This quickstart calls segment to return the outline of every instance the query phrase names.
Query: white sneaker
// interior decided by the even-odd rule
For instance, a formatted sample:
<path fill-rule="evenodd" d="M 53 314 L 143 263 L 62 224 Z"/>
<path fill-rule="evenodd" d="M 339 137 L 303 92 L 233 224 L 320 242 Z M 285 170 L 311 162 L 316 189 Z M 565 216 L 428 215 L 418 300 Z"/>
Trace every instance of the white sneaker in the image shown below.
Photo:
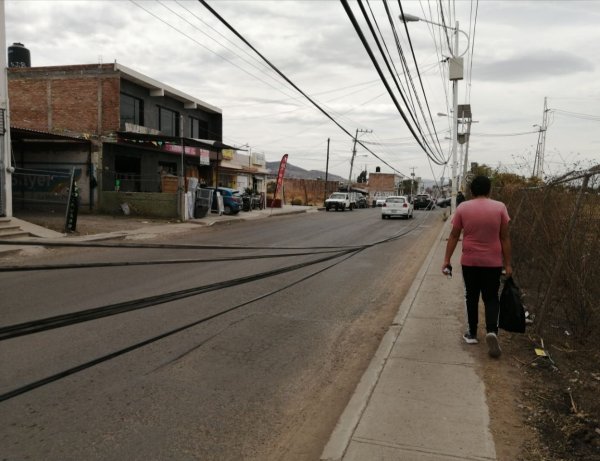
<path fill-rule="evenodd" d="M 501 350 L 496 333 L 491 332 L 486 334 L 486 341 L 488 348 L 488 352 L 491 357 L 496 358 L 500 357 L 501 353 Z"/>
<path fill-rule="evenodd" d="M 472 335 L 469 331 L 468 331 L 464 333 L 463 337 L 464 341 L 468 344 L 477 344 L 478 342 L 477 337 Z"/>

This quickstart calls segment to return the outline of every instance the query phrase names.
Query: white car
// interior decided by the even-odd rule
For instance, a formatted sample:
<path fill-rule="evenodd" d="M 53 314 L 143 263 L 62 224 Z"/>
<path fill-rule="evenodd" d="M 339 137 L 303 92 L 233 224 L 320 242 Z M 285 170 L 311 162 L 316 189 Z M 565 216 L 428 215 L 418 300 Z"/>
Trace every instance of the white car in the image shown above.
<path fill-rule="evenodd" d="M 376 198 L 375 205 L 377 207 L 382 207 L 384 204 L 387 198 L 388 197 L 381 197 L 381 196 Z"/>
<path fill-rule="evenodd" d="M 412 218 L 414 209 L 413 204 L 409 202 L 408 197 L 404 196 L 388 196 L 385 201 L 381 209 L 382 213 L 382 219 L 396 217 Z"/>

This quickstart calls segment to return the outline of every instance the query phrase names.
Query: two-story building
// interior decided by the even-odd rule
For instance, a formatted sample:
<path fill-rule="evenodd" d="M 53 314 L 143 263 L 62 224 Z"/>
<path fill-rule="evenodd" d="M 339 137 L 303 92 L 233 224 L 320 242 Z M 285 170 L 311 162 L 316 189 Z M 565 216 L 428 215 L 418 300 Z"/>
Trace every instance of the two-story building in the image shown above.
<path fill-rule="evenodd" d="M 90 166 L 83 169 L 79 179 L 83 203 L 95 204 L 99 210 L 114 212 L 120 209 L 121 203 L 127 202 L 132 209 L 142 214 L 168 217 L 177 216 L 179 193 L 185 189 L 185 178 L 197 178 L 199 182 L 210 186 L 218 183 L 218 166 L 223 148 L 232 148 L 222 143 L 222 113 L 221 109 L 119 64 L 103 64 L 38 67 L 9 68 L 8 74 L 11 126 L 26 130 L 78 139 L 90 140 L 91 145 L 81 150 L 81 164 Z M 50 147 L 53 143 L 48 143 L 47 168 L 51 169 L 51 162 L 64 163 Z M 21 151 L 20 156 L 27 161 L 28 151 Z"/>

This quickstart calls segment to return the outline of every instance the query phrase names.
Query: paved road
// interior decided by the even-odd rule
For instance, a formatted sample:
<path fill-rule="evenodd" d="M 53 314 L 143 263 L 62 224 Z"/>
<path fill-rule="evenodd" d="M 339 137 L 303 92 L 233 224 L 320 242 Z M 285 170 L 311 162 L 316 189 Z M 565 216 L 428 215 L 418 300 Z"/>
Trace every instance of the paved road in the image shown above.
<path fill-rule="evenodd" d="M 14 398 L 0 403 L 0 443 L 3 459 L 88 460 L 317 459 L 350 395 L 391 321 L 404 294 L 442 225 L 440 212 L 416 212 L 413 220 L 381 220 L 378 208 L 341 213 L 321 212 L 203 228 L 168 242 L 285 247 L 339 246 L 374 243 L 406 232 L 403 238 L 365 249 L 346 261 L 339 259 L 251 283 L 69 327 L 0 342 L 0 393 L 7 391 L 274 291 L 272 295 L 132 352 Z M 314 260 L 315 254 L 277 258 L 189 264 L 0 273 L 0 289 L 2 293 L 2 326 L 212 283 Z M 62 249 L 50 251 L 32 263 L 203 258 L 293 252 L 298 250 L 201 250 Z M 338 265 L 282 291 L 274 292 L 337 261 Z"/>

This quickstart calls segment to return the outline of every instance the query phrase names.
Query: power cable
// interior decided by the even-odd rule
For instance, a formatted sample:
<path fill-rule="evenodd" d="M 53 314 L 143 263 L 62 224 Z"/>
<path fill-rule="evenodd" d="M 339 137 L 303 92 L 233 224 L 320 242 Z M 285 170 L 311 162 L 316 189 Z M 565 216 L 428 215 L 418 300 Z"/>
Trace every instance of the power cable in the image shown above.
<path fill-rule="evenodd" d="M 343 262 L 359 253 L 369 247 L 401 238 L 414 230 L 417 226 L 398 232 L 395 236 L 363 247 L 354 251 L 350 251 L 344 258 L 289 284 L 240 304 L 161 334 L 135 344 L 68 369 L 22 386 L 18 388 L 0 395 L 0 402 L 8 400 L 69 376 L 92 367 L 101 363 L 108 361 L 157 341 L 221 316 L 257 301 L 266 298 L 311 278 Z"/>
<path fill-rule="evenodd" d="M 194 259 L 159 260 L 143 261 L 133 261 L 105 262 L 83 263 L 55 264 L 33 265 L 0 266 L 0 272 L 44 271 L 49 270 L 82 269 L 106 267 L 121 267 L 151 265 L 193 264 L 200 263 L 208 263 L 230 261 L 237 261 L 288 257 L 292 257 L 339 252 L 339 250 L 328 250 L 326 251 L 278 254 L 268 255 L 254 255 L 226 257 L 217 257 Z"/>
<path fill-rule="evenodd" d="M 392 91 L 367 41 L 366 40 L 354 15 L 348 4 L 347 0 L 340 0 L 342 3 L 346 12 L 367 52 L 380 77 L 404 121 L 409 130 L 419 145 L 429 157 L 430 154 L 421 141 L 414 130 Z"/>
<path fill-rule="evenodd" d="M 435 137 L 437 141 L 438 153 L 441 154 L 441 145 L 435 128 L 435 124 L 432 117 L 431 110 L 427 96 L 425 90 L 419 69 L 418 63 L 416 58 L 412 41 L 406 22 L 405 21 L 404 25 L 412 56 L 414 61 L 417 74 L 425 101 L 427 107 L 427 111 L 432 124 Z M 386 3 L 384 3 L 388 16 L 390 20 L 390 24 L 394 27 L 393 21 Z M 423 108 L 421 106 L 421 111 L 423 115 L 424 119 L 430 135 L 432 134 L 423 112 Z M 404 12 L 400 0 L 397 1 L 400 7 L 401 14 L 404 15 Z"/>
<path fill-rule="evenodd" d="M 281 268 L 215 283 L 190 288 L 113 304 L 84 310 L 72 313 L 59 315 L 22 323 L 0 327 L 0 342 L 8 339 L 54 329 L 133 311 L 198 295 L 221 289 L 235 286 L 289 272 L 333 259 L 345 254 L 361 250 L 366 247 L 356 249 L 344 250 L 334 254 L 308 262 L 295 264 Z"/>
<path fill-rule="evenodd" d="M 352 134 L 345 128 L 326 111 L 284 74 L 261 53 L 246 39 L 222 17 L 204 0 L 197 0 L 206 8 L 220 21 L 233 33 L 249 47 L 289 84 L 297 91 L 313 104 L 319 111 L 329 119 L 345 133 L 350 137 L 354 138 Z M 378 158 L 379 158 L 376 154 L 369 149 L 365 147 L 368 151 Z M 386 162 L 383 162 L 395 171 L 398 171 Z"/>

